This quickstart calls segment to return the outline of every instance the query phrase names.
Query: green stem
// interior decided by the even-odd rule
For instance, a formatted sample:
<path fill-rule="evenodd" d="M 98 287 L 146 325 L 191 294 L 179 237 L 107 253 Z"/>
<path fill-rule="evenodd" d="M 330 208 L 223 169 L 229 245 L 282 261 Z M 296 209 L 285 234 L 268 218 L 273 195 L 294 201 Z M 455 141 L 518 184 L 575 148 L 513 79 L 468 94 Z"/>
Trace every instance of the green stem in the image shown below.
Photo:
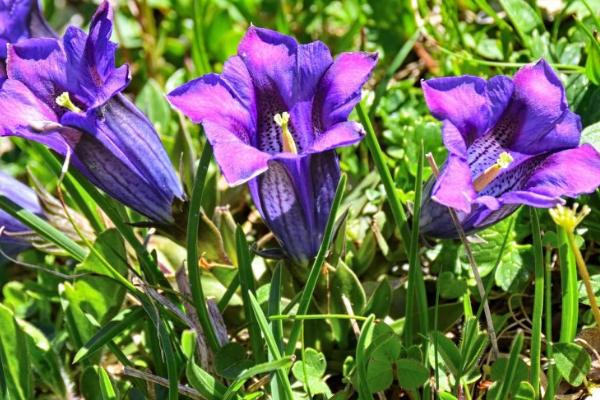
<path fill-rule="evenodd" d="M 544 301 L 544 275 L 543 252 L 538 214 L 535 208 L 530 208 L 534 254 L 534 286 L 534 299 L 531 342 L 531 370 L 530 381 L 533 386 L 536 400 L 540 397 L 541 346 L 542 320 Z"/>
<path fill-rule="evenodd" d="M 575 256 L 576 263 L 587 293 L 588 299 L 590 303 L 591 309 L 595 319 L 597 327 L 600 329 L 600 310 L 598 306 L 593 288 L 591 283 L 591 279 L 589 273 L 587 269 L 586 263 L 578 247 L 575 240 L 575 235 L 571 232 L 567 232 L 567 236 L 570 247 L 572 252 Z"/>
<path fill-rule="evenodd" d="M 36 215 L 16 204 L 11 200 L 0 194 L 0 208 L 33 230 L 45 239 L 55 244 L 63 249 L 77 261 L 83 261 L 87 255 L 86 250 L 64 234 Z"/>
<path fill-rule="evenodd" d="M 547 249 L 545 260 L 545 325 L 546 347 L 546 356 L 549 361 L 553 361 L 553 343 L 552 336 L 553 338 L 552 329 L 553 322 L 552 307 L 552 295 L 551 272 L 551 251 Z M 548 384 L 545 395 L 545 399 L 551 400 L 554 399 L 554 366 L 549 362 L 547 373 L 547 381 L 551 384 Z"/>
<path fill-rule="evenodd" d="M 567 235 L 564 229 L 559 226 L 557 227 L 558 241 L 558 248 L 560 264 L 562 295 L 562 306 L 561 323 L 560 342 L 564 343 L 568 343 L 572 342 L 576 335 L 578 320 L 578 299 L 577 276 L 577 272 L 573 255 L 569 250 L 568 240 Z"/>
<path fill-rule="evenodd" d="M 396 223 L 400 231 L 401 238 L 407 249 L 411 241 L 411 236 L 408 227 L 407 217 L 398 197 L 396 194 L 396 188 L 390 172 L 386 164 L 385 156 L 379 144 L 371 122 L 366 112 L 364 106 L 361 101 L 357 107 L 358 116 L 366 131 L 366 136 L 365 140 L 372 156 L 374 163 L 383 183 L 391 210 Z"/>
<path fill-rule="evenodd" d="M 298 309 L 296 314 L 303 315 L 307 313 L 317 282 L 323 266 L 328 249 L 332 239 L 334 224 L 338 208 L 341 202 L 346 185 L 346 175 L 343 174 L 338 184 L 321 245 L 312 266 L 304 289 L 300 298 Z M 297 341 L 299 337 L 302 324 L 302 320 L 297 318 L 294 322 L 291 330 L 286 348 L 285 355 L 292 355 L 295 351 Z"/>
<path fill-rule="evenodd" d="M 212 153 L 210 145 L 206 143 L 201 156 L 197 171 L 191 198 L 190 201 L 187 230 L 187 265 L 193 302 L 195 307 L 203 330 L 210 348 L 215 353 L 220 347 L 217 336 L 211 321 L 206 303 L 206 299 L 203 291 L 201 274 L 198 264 L 198 232 L 200 221 L 201 206 L 205 182 Z"/>

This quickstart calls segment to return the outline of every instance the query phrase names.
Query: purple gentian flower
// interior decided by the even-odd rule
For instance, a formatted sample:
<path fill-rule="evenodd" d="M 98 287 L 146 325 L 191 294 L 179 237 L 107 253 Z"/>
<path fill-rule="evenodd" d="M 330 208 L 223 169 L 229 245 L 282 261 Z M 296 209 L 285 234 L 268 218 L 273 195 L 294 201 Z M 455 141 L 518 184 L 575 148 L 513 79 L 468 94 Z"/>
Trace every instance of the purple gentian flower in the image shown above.
<path fill-rule="evenodd" d="M 33 37 L 55 37 L 56 35 L 53 30 L 49 27 L 40 10 L 38 0 L 0 0 L 0 80 L 5 79 L 5 62 L 7 55 L 7 44 L 12 43 L 16 43 L 21 40 Z"/>
<path fill-rule="evenodd" d="M 11 257 L 31 247 L 30 243 L 18 235 L 32 232 L 29 228 L 3 210 L 0 210 L 0 228 L 3 230 L 0 236 L 0 248 L 3 253 Z M 44 214 L 35 192 L 27 186 L 14 178 L 0 171 L 0 195 L 4 196 L 19 206 L 40 216 Z M 0 254 L 0 261 L 3 257 Z"/>
<path fill-rule="evenodd" d="M 216 160 L 226 180 L 232 185 L 248 182 L 253 201 L 266 223 L 278 239 L 287 255 L 297 262 L 305 262 L 317 254 L 340 174 L 335 148 L 356 143 L 362 139 L 364 132 L 359 124 L 346 120 L 360 98 L 362 89 L 376 63 L 377 55 L 364 53 L 343 53 L 334 61 L 326 44 L 317 41 L 300 46 L 294 38 L 276 32 L 251 26 L 239 45 L 238 54 L 226 61 L 222 74 L 208 74 L 186 84 L 169 94 L 170 102 L 197 123 L 201 123 L 214 150 Z"/>
<path fill-rule="evenodd" d="M 98 9 L 91 22 L 89 36 L 75 27 L 68 28 L 62 41 L 51 39 L 28 39 L 8 47 L 7 77 L 0 89 L 0 136 L 13 135 L 40 142 L 65 157 L 93 183 L 113 197 L 151 219 L 157 225 L 173 224 L 172 208 L 175 201 L 183 198 L 183 190 L 158 135 L 147 117 L 120 93 L 130 82 L 128 67 L 114 68 L 116 44 L 109 41 L 112 30 L 112 11 L 105 1 Z"/>
<path fill-rule="evenodd" d="M 575 197 L 584 193 L 592 193 L 600 184 L 600 155 L 591 145 L 580 145 L 581 126 L 580 117 L 569 110 L 563 85 L 552 69 L 544 60 L 520 68 L 512 79 L 505 76 L 497 76 L 487 81 L 473 76 L 452 77 L 427 80 L 422 83 L 426 102 L 433 115 L 443 122 L 442 134 L 449 156 L 436 182 L 429 182 L 425 192 L 420 224 L 423 234 L 440 238 L 456 237 L 457 233 L 449 217 L 446 207 L 455 209 L 465 232 L 469 234 L 495 223 L 511 214 L 522 204 L 548 209 L 564 202 L 562 196 Z"/>

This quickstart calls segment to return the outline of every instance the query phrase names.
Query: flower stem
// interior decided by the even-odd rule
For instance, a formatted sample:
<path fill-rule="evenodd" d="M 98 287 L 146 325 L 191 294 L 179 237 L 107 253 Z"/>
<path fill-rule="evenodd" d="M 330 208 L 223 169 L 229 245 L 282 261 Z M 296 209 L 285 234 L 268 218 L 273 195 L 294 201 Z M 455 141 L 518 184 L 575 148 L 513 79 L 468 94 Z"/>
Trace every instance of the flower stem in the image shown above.
<path fill-rule="evenodd" d="M 575 242 L 575 237 L 573 232 L 567 232 L 568 241 L 572 251 L 575 256 L 576 262 L 578 269 L 580 275 L 584 283 L 591 308 L 593 314 L 596 322 L 597 327 L 600 328 L 600 310 L 598 306 L 593 288 L 592 288 L 590 276 L 588 272 L 586 264 L 580 251 Z"/>

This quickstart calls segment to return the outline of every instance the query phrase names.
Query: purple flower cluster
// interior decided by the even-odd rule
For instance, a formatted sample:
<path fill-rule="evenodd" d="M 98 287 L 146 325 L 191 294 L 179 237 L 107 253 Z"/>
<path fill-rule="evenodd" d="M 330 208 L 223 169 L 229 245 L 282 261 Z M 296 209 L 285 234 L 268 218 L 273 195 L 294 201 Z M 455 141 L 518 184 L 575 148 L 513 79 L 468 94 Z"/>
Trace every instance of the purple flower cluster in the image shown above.
<path fill-rule="evenodd" d="M 223 176 L 231 186 L 247 183 L 254 204 L 290 259 L 303 265 L 318 252 L 341 173 L 335 149 L 357 143 L 364 137 L 363 127 L 347 118 L 361 97 L 361 90 L 377 63 L 377 55 L 362 52 L 344 53 L 334 59 L 326 45 L 318 41 L 300 45 L 293 37 L 251 26 L 239 45 L 238 54 L 227 61 L 221 74 L 208 74 L 182 85 L 167 96 L 172 105 L 203 127 Z M 184 192 L 152 123 L 122 93 L 130 81 L 128 66 L 115 67 L 116 44 L 111 42 L 112 12 L 107 2 L 102 3 L 90 23 L 89 34 L 70 26 L 60 40 L 45 22 L 35 0 L 0 0 L 0 136 L 16 136 L 42 143 L 64 157 L 88 179 L 111 196 L 151 219 L 152 224 L 163 227 L 175 224 L 174 207 L 184 200 Z M 590 145 L 580 145 L 581 125 L 579 117 L 569 110 L 563 86 L 550 66 L 543 60 L 519 70 L 512 79 L 501 75 L 488 80 L 470 76 L 431 79 L 422 83 L 425 99 L 433 115 L 443 122 L 442 135 L 449 154 L 439 177 L 426 185 L 420 223 L 423 234 L 444 238 L 458 236 L 447 209 L 455 209 L 467 235 L 509 216 L 522 204 L 547 208 L 563 203 L 563 198 L 593 192 L 600 184 L 600 155 Z M 40 209 L 32 194 L 19 184 L 0 174 L 0 192 L 37 213 Z M 9 230 L 18 231 L 24 227 L 0 213 L 0 222 Z"/>
<path fill-rule="evenodd" d="M 172 210 L 174 202 L 183 199 L 183 190 L 158 135 L 150 121 L 121 93 L 130 81 L 128 66 L 114 68 L 116 45 L 110 41 L 112 29 L 112 13 L 108 3 L 103 2 L 93 17 L 88 34 L 74 27 L 69 27 L 61 40 L 50 38 L 30 38 L 7 46 L 7 78 L 0 87 L 0 136 L 17 136 L 44 144 L 59 154 L 70 159 L 71 164 L 80 171 L 93 183 L 113 197 L 148 217 L 157 225 L 167 225 L 173 222 Z"/>

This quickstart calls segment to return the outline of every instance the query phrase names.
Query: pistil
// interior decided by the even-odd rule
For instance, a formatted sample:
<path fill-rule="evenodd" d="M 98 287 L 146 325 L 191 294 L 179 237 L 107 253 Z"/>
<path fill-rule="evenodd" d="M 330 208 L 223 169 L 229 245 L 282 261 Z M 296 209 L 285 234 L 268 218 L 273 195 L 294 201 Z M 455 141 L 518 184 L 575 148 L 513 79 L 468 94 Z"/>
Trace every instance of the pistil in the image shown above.
<path fill-rule="evenodd" d="M 282 144 L 284 152 L 288 152 L 293 154 L 297 154 L 297 148 L 294 139 L 289 130 L 289 122 L 290 116 L 288 112 L 284 112 L 280 114 L 279 113 L 274 116 L 274 120 L 277 125 L 281 128 L 282 138 Z"/>
<path fill-rule="evenodd" d="M 70 98 L 70 96 L 68 92 L 64 92 L 56 98 L 56 104 L 69 110 L 73 112 L 77 113 L 81 112 L 81 109 L 74 104 Z"/>
<path fill-rule="evenodd" d="M 480 175 L 474 180 L 473 185 L 476 192 L 480 192 L 486 188 L 498 175 L 512 163 L 513 158 L 508 152 L 502 152 L 498 158 L 495 164 L 489 167 Z"/>

